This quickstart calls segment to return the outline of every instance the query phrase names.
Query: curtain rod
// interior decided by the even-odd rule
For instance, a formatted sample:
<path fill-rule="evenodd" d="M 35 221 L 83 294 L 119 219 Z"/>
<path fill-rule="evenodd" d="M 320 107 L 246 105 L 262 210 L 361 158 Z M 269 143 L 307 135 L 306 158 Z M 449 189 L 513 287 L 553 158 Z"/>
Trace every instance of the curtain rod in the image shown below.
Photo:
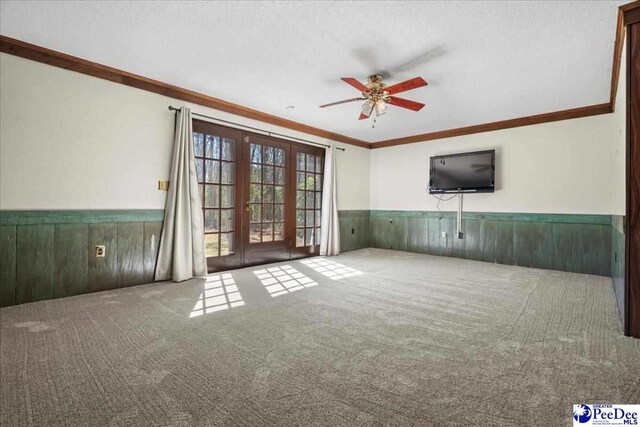
<path fill-rule="evenodd" d="M 289 139 L 307 143 L 310 144 L 322 146 L 328 148 L 332 146 L 312 141 L 286 135 L 257 128 L 239 123 L 234 122 L 214 117 L 192 112 L 192 116 L 197 116 L 233 125 L 238 126 L 255 131 L 266 133 L 269 136 L 276 136 Z M 168 109 L 176 112 L 180 111 L 180 108 L 177 108 L 170 105 Z M 345 148 L 336 147 L 337 150 L 345 151 Z"/>

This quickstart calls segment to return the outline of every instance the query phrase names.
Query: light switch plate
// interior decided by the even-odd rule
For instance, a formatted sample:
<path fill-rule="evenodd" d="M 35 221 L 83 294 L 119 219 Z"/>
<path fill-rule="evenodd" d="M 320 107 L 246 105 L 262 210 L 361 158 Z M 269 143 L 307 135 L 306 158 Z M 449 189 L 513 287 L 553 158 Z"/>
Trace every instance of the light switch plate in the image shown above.
<path fill-rule="evenodd" d="M 163 180 L 159 180 L 158 183 L 158 190 L 167 191 L 168 191 L 169 185 L 169 181 Z"/>

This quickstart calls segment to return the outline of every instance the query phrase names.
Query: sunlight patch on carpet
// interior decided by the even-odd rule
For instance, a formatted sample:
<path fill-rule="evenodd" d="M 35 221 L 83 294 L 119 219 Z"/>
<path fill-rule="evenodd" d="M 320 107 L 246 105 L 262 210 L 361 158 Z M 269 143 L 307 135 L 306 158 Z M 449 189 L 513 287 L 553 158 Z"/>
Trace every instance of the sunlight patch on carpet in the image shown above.
<path fill-rule="evenodd" d="M 203 286 L 204 288 L 192 310 L 189 317 L 192 318 L 211 313 L 231 308 L 243 306 L 245 304 L 232 276 L 230 273 L 208 276 Z"/>
<path fill-rule="evenodd" d="M 311 259 L 302 260 L 301 263 L 309 267 L 327 277 L 333 280 L 337 280 L 362 274 L 364 274 L 360 271 L 336 262 L 330 261 L 324 258 L 313 258 Z"/>
<path fill-rule="evenodd" d="M 312 287 L 318 285 L 313 280 L 289 265 L 274 267 L 254 271 L 254 273 L 271 296 L 275 297 L 300 290 L 306 288 Z"/>

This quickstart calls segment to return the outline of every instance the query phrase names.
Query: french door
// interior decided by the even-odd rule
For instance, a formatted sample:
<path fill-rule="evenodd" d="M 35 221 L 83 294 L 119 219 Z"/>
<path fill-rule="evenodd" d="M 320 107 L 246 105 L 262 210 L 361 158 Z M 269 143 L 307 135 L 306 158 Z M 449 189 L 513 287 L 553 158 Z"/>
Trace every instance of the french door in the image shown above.
<path fill-rule="evenodd" d="M 287 232 L 287 225 L 291 222 L 290 213 L 286 211 L 291 201 L 290 157 L 291 151 L 290 144 L 261 136 L 244 134 L 244 164 L 248 164 L 249 168 L 248 173 L 244 173 L 244 188 L 248 190 L 242 200 L 244 206 L 243 231 L 244 265 L 251 265 L 286 260 L 290 259 L 291 239 L 291 234 Z"/>
<path fill-rule="evenodd" d="M 205 244 L 209 272 L 315 255 L 319 254 L 319 245 L 323 174 L 324 149 L 298 144 L 201 121 L 193 120 L 193 137 L 196 168 L 203 208 Z"/>
<path fill-rule="evenodd" d="M 241 216 L 238 209 L 242 195 L 240 180 L 242 173 L 241 150 L 242 134 L 233 129 L 216 126 L 206 122 L 193 121 L 193 140 L 197 177 L 203 209 L 205 241 L 208 271 L 242 267 Z"/>

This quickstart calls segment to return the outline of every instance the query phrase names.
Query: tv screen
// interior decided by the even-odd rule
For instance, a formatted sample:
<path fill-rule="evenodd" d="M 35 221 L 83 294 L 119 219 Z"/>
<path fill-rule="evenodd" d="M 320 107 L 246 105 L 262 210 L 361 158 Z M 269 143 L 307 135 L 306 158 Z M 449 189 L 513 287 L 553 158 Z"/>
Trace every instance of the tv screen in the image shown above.
<path fill-rule="evenodd" d="M 495 150 L 483 151 L 430 157 L 430 169 L 429 194 L 448 193 L 487 192 L 494 192 Z"/>

